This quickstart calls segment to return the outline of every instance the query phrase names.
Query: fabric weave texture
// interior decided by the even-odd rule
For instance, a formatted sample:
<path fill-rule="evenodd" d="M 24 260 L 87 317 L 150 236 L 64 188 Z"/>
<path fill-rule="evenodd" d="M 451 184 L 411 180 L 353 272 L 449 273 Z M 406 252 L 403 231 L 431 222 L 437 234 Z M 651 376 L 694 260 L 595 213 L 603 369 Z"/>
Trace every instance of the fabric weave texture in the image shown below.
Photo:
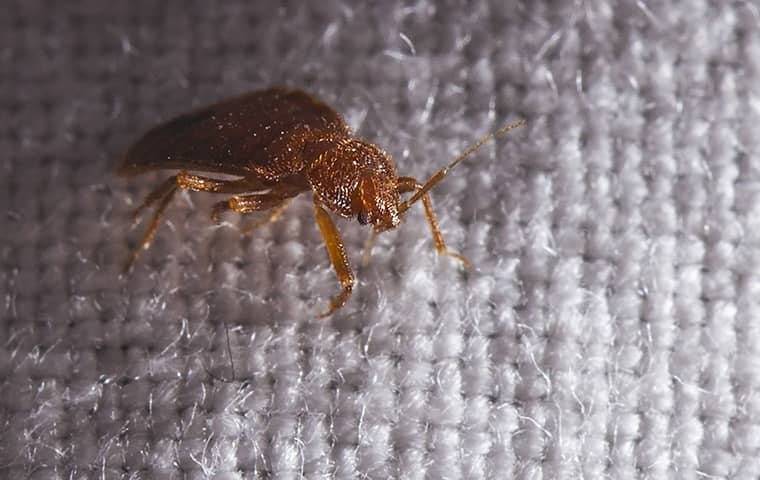
<path fill-rule="evenodd" d="M 755 1 L 509 1 L 269 2 L 4 0 L 0 29 L 0 478 L 81 479 L 425 478 L 429 479 L 642 478 L 760 478 L 760 7 Z M 157 172 L 127 180 L 114 174 L 121 155 L 146 129 L 200 105 L 274 84 L 306 89 L 336 108 L 356 132 L 390 152 L 402 174 L 424 179 L 488 131 L 522 117 L 528 125 L 484 147 L 431 192 L 446 240 L 473 262 L 470 271 L 435 253 L 421 206 L 414 206 L 399 229 L 381 235 L 366 266 L 360 260 L 368 230 L 355 221 L 337 220 L 359 281 L 346 307 L 324 321 L 315 318 L 339 289 L 305 194 L 278 221 L 247 236 L 240 231 L 256 218 L 227 215 L 219 226 L 209 220 L 210 207 L 223 197 L 185 192 L 175 198 L 153 244 L 127 276 L 120 269 L 146 225 L 132 226 L 131 212 L 169 173 Z"/>

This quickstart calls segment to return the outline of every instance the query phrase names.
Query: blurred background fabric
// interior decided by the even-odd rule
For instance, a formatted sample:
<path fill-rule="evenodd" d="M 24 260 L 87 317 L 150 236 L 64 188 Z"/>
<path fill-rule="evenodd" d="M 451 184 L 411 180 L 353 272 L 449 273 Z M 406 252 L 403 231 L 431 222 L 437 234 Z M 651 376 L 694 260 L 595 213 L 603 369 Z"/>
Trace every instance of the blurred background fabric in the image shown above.
<path fill-rule="evenodd" d="M 408 2 L 80 1 L 4 0 L 0 22 L 0 478 L 81 479 L 426 478 L 430 479 L 641 478 L 760 479 L 760 7 L 754 1 L 414 1 Z M 125 179 L 113 174 L 125 150 L 147 129 L 178 114 L 222 98 L 276 84 L 306 89 L 336 108 L 356 132 L 392 153 L 400 173 L 425 179 L 486 132 L 522 117 L 529 124 L 488 145 L 452 173 L 432 194 L 447 243 L 472 261 L 470 271 L 435 253 L 421 207 L 415 206 L 398 230 L 381 235 L 367 267 L 360 260 L 368 229 L 355 221 L 337 220 L 359 280 L 349 304 L 328 319 L 317 319 L 339 287 L 314 221 L 309 194 L 298 198 L 278 222 L 244 237 L 240 231 L 257 218 L 227 215 L 219 226 L 209 220 L 210 207 L 223 197 L 186 191 L 176 197 L 151 249 L 141 256 L 131 274 L 121 275 L 121 267 L 146 226 L 132 224 L 131 212 L 168 173 Z"/>

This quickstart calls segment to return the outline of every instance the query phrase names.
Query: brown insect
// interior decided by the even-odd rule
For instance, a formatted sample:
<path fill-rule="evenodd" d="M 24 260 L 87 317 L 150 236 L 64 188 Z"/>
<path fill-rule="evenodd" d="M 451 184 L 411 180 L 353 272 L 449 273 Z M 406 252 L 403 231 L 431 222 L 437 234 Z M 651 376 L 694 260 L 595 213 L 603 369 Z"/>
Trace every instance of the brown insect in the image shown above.
<path fill-rule="evenodd" d="M 328 210 L 373 226 L 373 235 L 398 226 L 404 213 L 421 198 L 437 252 L 452 256 L 467 264 L 465 258 L 447 248 L 437 222 L 428 191 L 443 179 L 452 168 L 490 139 L 523 124 L 519 121 L 484 137 L 423 184 L 411 177 L 399 176 L 390 155 L 371 143 L 355 138 L 340 115 L 324 103 L 302 91 L 282 88 L 273 88 L 239 96 L 178 117 L 149 131 L 128 150 L 119 171 L 120 175 L 131 176 L 154 170 L 175 169 L 181 170 L 151 192 L 135 212 L 135 218 L 148 206 L 158 205 L 146 232 L 127 263 L 125 270 L 129 270 L 141 250 L 149 247 L 165 209 L 178 189 L 234 195 L 214 206 L 211 218 L 217 221 L 221 213 L 230 210 L 243 214 L 262 211 L 270 211 L 267 223 L 277 219 L 292 198 L 306 191 L 312 191 L 316 220 L 342 289 L 332 300 L 328 310 L 320 316 L 327 316 L 345 304 L 352 291 L 355 281 L 343 243 Z M 188 171 L 230 175 L 238 178 L 230 180 L 199 176 Z M 413 193 L 407 200 L 401 200 L 401 194 Z"/>

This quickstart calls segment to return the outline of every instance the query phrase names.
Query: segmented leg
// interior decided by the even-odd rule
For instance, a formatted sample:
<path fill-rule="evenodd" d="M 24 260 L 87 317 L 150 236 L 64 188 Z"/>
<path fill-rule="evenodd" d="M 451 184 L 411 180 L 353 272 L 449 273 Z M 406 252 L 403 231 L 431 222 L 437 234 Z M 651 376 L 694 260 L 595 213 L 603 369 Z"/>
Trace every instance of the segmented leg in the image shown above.
<path fill-rule="evenodd" d="M 138 244 L 132 251 L 129 258 L 122 269 L 125 272 L 129 271 L 142 250 L 148 249 L 155 235 L 161 218 L 169 203 L 177 189 L 176 182 L 167 187 L 165 182 L 157 189 L 152 192 L 143 204 L 137 210 L 141 210 L 160 199 L 159 203 L 146 231 Z M 157 195 L 160 192 L 162 196 Z M 155 194 L 155 198 L 150 198 L 154 196 Z"/>
<path fill-rule="evenodd" d="M 460 254 L 447 248 L 432 206 L 432 202 L 428 193 L 425 193 L 422 198 L 426 218 L 428 222 L 434 242 L 435 247 L 438 253 L 443 255 L 447 255 L 455 258 L 462 262 L 465 267 L 469 268 L 471 265 L 468 259 Z M 413 177 L 400 177 L 398 180 L 398 189 L 399 193 L 406 193 L 419 190 L 424 186 Z"/>
<path fill-rule="evenodd" d="M 256 220 L 242 230 L 243 235 L 249 235 L 255 230 L 263 226 L 273 223 L 278 220 L 289 205 L 292 199 L 293 198 L 287 198 L 278 205 L 272 207 L 271 212 L 266 218 Z"/>
<path fill-rule="evenodd" d="M 167 196 L 173 194 L 177 186 L 176 175 L 168 178 L 146 196 L 144 200 L 135 210 L 132 215 L 133 219 L 134 223 L 145 209 L 149 207 L 157 201 L 161 200 Z"/>
<path fill-rule="evenodd" d="M 342 289 L 341 292 L 332 299 L 328 310 L 320 315 L 320 317 L 325 317 L 330 315 L 345 304 L 351 294 L 355 280 L 351 269 L 344 245 L 341 239 L 338 231 L 329 215 L 321 205 L 315 200 L 314 204 L 316 220 L 321 233 L 332 265 L 336 273 Z"/>
<path fill-rule="evenodd" d="M 150 193 L 132 215 L 136 219 L 146 209 L 158 201 L 158 206 L 142 239 L 134 249 L 124 267 L 125 272 L 130 269 L 142 250 L 148 249 L 154 237 L 163 215 L 168 205 L 178 188 L 196 191 L 202 191 L 216 193 L 234 193 L 249 192 L 253 190 L 263 188 L 256 180 L 245 179 L 229 180 L 220 180 L 191 174 L 182 170 L 177 175 L 169 177 Z"/>
<path fill-rule="evenodd" d="M 284 209 L 283 203 L 287 201 L 298 193 L 288 190 L 279 190 L 275 188 L 271 191 L 266 193 L 258 194 L 234 196 L 227 200 L 215 204 L 212 210 L 211 218 L 214 222 L 218 222 L 220 215 L 226 211 L 234 211 L 238 213 L 243 214 L 272 209 L 276 209 L 270 217 L 277 217 L 282 213 L 279 209 Z"/>
<path fill-rule="evenodd" d="M 243 178 L 231 180 L 223 180 L 200 176 L 192 174 L 186 171 L 180 171 L 176 176 L 176 182 L 179 187 L 183 189 L 213 193 L 225 193 L 232 194 L 249 192 L 266 189 L 267 187 L 257 180 L 252 178 Z"/>

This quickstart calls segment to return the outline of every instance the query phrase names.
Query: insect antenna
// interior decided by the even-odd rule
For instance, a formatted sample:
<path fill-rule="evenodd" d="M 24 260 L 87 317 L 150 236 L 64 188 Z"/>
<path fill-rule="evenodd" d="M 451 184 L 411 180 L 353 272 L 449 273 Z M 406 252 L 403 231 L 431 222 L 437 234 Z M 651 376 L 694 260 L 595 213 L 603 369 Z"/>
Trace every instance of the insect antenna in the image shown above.
<path fill-rule="evenodd" d="M 520 120 L 506 125 L 484 136 L 475 143 L 471 145 L 452 162 L 431 176 L 419 190 L 407 200 L 402 203 L 399 208 L 400 213 L 404 212 L 420 199 L 431 189 L 436 185 L 457 165 L 479 149 L 485 144 L 491 140 L 502 136 L 514 129 L 525 125 L 526 120 Z"/>

